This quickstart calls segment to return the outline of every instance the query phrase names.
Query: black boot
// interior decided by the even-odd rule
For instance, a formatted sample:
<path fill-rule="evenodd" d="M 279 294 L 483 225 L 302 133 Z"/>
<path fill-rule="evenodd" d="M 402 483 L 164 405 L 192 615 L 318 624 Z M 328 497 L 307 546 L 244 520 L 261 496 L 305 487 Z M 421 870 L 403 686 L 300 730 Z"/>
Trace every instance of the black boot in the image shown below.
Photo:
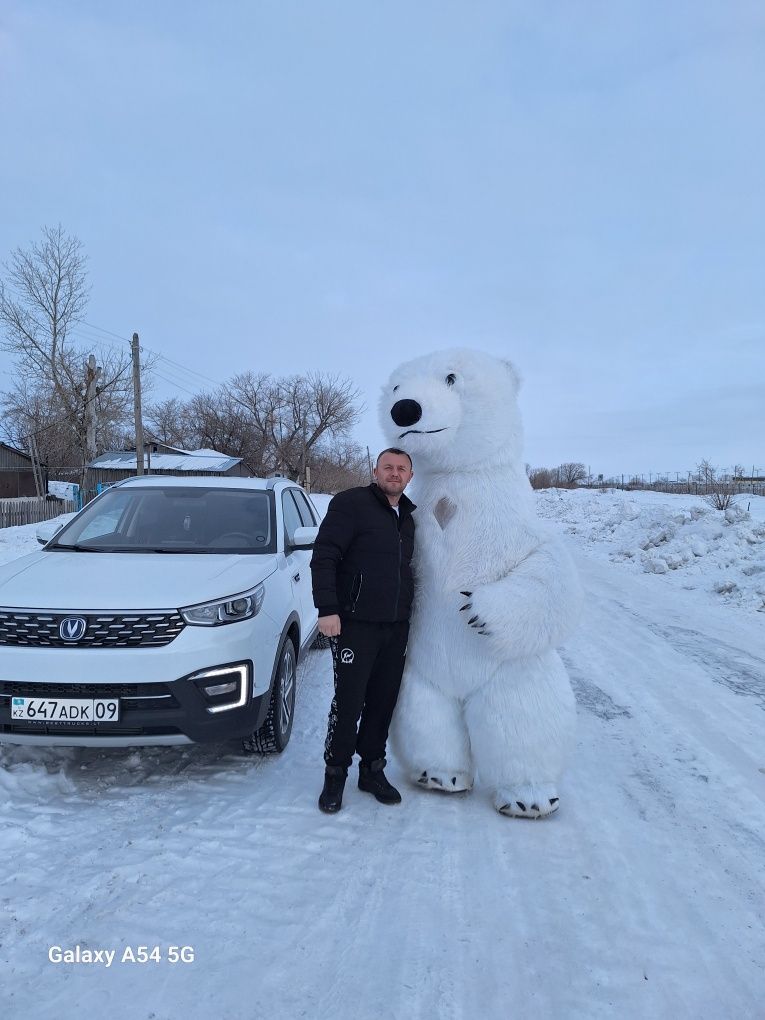
<path fill-rule="evenodd" d="M 358 787 L 361 791 L 372 793 L 379 802 L 386 804 L 396 804 L 401 802 L 401 796 L 399 792 L 386 778 L 383 770 L 387 761 L 383 758 L 367 763 L 361 762 L 359 766 L 359 776 Z"/>
<path fill-rule="evenodd" d="M 336 813 L 341 809 L 343 792 L 347 775 L 347 769 L 339 766 L 333 766 L 327 765 L 325 769 L 325 777 L 323 789 L 318 802 L 320 810 L 326 813 Z"/>

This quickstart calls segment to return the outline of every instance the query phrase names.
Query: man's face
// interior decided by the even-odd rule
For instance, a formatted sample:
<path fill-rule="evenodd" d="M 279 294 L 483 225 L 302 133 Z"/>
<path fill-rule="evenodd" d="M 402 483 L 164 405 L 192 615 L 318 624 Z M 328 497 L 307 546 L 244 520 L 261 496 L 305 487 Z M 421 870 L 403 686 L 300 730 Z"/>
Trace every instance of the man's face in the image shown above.
<path fill-rule="evenodd" d="M 400 496 L 413 476 L 410 461 L 405 455 L 387 452 L 380 457 L 374 472 L 374 477 L 379 488 L 388 496 Z"/>

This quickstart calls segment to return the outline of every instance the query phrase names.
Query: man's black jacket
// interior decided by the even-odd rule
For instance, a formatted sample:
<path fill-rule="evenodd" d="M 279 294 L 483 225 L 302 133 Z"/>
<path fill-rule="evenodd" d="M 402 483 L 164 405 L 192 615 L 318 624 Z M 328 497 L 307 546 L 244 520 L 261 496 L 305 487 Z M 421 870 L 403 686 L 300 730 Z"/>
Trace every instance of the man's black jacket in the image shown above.
<path fill-rule="evenodd" d="M 339 493 L 332 498 L 315 542 L 311 563 L 314 602 L 321 616 L 338 614 L 343 618 L 352 618 L 374 622 L 390 622 L 409 619 L 414 589 L 411 567 L 414 539 L 413 503 L 404 495 L 400 496 L 398 514 L 391 507 L 384 493 L 373 483 L 368 486 L 353 488 Z"/>

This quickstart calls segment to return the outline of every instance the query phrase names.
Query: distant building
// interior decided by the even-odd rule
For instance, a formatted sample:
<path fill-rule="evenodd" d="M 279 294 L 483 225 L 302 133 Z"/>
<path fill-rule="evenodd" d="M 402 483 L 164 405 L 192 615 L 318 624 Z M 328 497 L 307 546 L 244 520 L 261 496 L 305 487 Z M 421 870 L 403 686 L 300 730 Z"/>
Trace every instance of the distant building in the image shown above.
<path fill-rule="evenodd" d="M 37 495 L 31 458 L 29 455 L 0 441 L 0 498 L 13 498 Z"/>
<path fill-rule="evenodd" d="M 187 451 L 157 442 L 144 444 L 144 470 L 153 475 L 199 475 L 245 477 L 250 476 L 240 458 L 234 458 L 210 449 Z M 137 475 L 137 458 L 135 449 L 104 453 L 88 464 L 90 485 L 109 484 Z"/>

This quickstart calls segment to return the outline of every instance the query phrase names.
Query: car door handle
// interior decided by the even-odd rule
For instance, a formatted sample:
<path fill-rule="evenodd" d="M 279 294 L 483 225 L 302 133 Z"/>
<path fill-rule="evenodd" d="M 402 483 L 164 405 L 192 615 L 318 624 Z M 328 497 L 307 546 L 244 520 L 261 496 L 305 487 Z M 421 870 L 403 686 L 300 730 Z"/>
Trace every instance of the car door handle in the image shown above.
<path fill-rule="evenodd" d="M 300 574 L 299 572 L 294 575 L 293 574 L 293 579 L 297 584 L 300 580 Z"/>

